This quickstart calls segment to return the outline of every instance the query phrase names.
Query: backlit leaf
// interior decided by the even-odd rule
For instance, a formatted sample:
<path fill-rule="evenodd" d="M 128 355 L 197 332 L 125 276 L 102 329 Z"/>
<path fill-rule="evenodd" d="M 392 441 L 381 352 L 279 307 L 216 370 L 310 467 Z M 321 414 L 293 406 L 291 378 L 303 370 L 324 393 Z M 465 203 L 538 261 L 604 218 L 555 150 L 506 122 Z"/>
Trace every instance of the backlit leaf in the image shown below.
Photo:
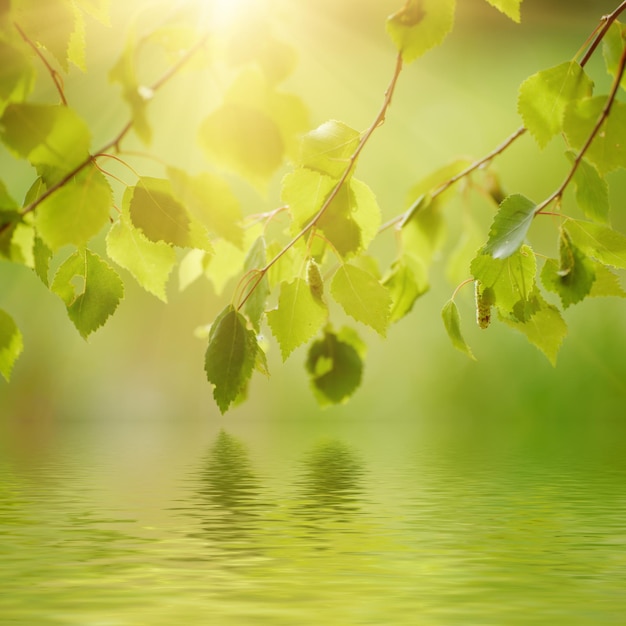
<path fill-rule="evenodd" d="M 282 183 L 281 194 L 282 201 L 287 205 L 293 220 L 295 234 L 308 224 L 321 208 L 329 194 L 337 183 L 329 176 L 307 168 L 297 168 L 285 176 Z"/>
<path fill-rule="evenodd" d="M 341 332 L 340 335 L 328 330 L 324 332 L 323 338 L 312 343 L 309 349 L 306 364 L 306 369 L 309 374 L 314 395 L 321 406 L 325 406 L 345 402 L 356 390 L 361 384 L 363 369 L 363 362 L 362 345 L 353 334 Z"/>
<path fill-rule="evenodd" d="M 36 211 L 35 223 L 38 234 L 50 249 L 54 251 L 67 244 L 72 244 L 79 247 L 84 245 L 102 229 L 109 219 L 109 212 L 113 203 L 112 191 L 104 175 L 94 166 L 90 165 L 82 170 L 72 179 L 41 202 Z"/>
<path fill-rule="evenodd" d="M 244 264 L 244 271 L 246 275 L 250 277 L 249 287 L 254 289 L 246 300 L 244 307 L 244 312 L 256 330 L 259 331 L 261 319 L 265 309 L 267 299 L 270 293 L 267 276 L 258 274 L 260 269 L 264 268 L 267 260 L 265 238 L 261 236 L 257 238 L 247 254 Z"/>
<path fill-rule="evenodd" d="M 469 267 L 475 280 L 480 281 L 483 294 L 488 290 L 487 295 L 503 314 L 512 313 L 516 305 L 521 301 L 527 300 L 535 285 L 536 267 L 536 260 L 533 250 L 528 246 L 523 246 L 522 248 L 506 259 L 496 259 L 489 255 L 482 253 L 478 254 Z"/>
<path fill-rule="evenodd" d="M 589 294 L 590 297 L 607 297 L 611 296 L 616 297 L 626 298 L 626 292 L 622 286 L 618 277 L 605 266 L 601 263 L 595 262 L 594 265 L 595 280 Z"/>
<path fill-rule="evenodd" d="M 0 115 L 9 102 L 19 102 L 25 100 L 31 92 L 34 85 L 36 75 L 30 59 L 27 55 L 25 50 L 19 48 L 5 41 L 0 41 Z"/>
<path fill-rule="evenodd" d="M 0 308 L 0 372 L 7 382 L 10 380 L 14 365 L 17 359 L 23 350 L 23 339 L 20 331 L 11 316 Z"/>
<path fill-rule="evenodd" d="M 70 40 L 75 28 L 75 15 L 72 0 L 27 0 L 21 0 L 16 5 L 16 20 L 29 37 L 43 46 L 52 53 L 64 70 L 68 71 L 68 49 Z"/>
<path fill-rule="evenodd" d="M 184 207 L 204 226 L 211 232 L 229 241 L 238 246 L 242 246 L 243 234 L 241 223 L 242 215 L 239 201 L 226 181 L 214 175 L 206 173 L 195 176 L 190 176 L 184 171 L 173 168 L 168 168 L 168 176 L 172 184 L 172 188 L 175 196 Z"/>
<path fill-rule="evenodd" d="M 461 332 L 459 312 L 455 302 L 451 300 L 444 305 L 442 312 L 442 317 L 446 331 L 454 347 L 458 350 L 464 353 L 472 359 L 475 359 L 471 349 L 464 339 Z"/>
<path fill-rule="evenodd" d="M 390 321 L 392 300 L 388 290 L 370 273 L 360 268 L 350 264 L 343 264 L 336 272 L 331 285 L 331 292 L 333 297 L 342 307 L 347 314 L 377 331 L 380 335 L 384 336 Z"/>
<path fill-rule="evenodd" d="M 428 285 L 421 276 L 416 275 L 408 259 L 404 257 L 394 262 L 390 271 L 382 283 L 387 289 L 391 298 L 390 323 L 398 321 L 407 315 L 412 309 L 417 299 L 428 290 Z"/>
<path fill-rule="evenodd" d="M 502 316 L 502 321 L 509 326 L 523 333 L 527 339 L 543 352 L 552 365 L 556 365 L 557 355 L 563 340 L 567 333 L 567 327 L 558 309 L 554 306 L 547 303 L 535 288 L 529 299 L 530 314 L 523 322 L 514 316 Z"/>
<path fill-rule="evenodd" d="M 583 158 L 580 162 L 574 175 L 573 181 L 575 185 L 576 193 L 576 200 L 578 205 L 587 217 L 593 220 L 607 223 L 610 209 L 609 200 L 609 191 L 607 181 L 599 173 L 595 166 L 588 162 Z M 573 163 L 576 155 L 569 151 L 567 155 Z"/>
<path fill-rule="evenodd" d="M 514 21 L 519 23 L 521 19 L 520 11 L 520 7 L 523 0 L 487 0 L 488 3 L 495 7 Z"/>
<path fill-rule="evenodd" d="M 74 0 L 75 4 L 81 8 L 84 11 L 102 23 L 108 25 L 110 21 L 110 4 L 111 0 Z"/>
<path fill-rule="evenodd" d="M 124 287 L 120 278 L 113 268 L 96 254 L 86 249 L 82 249 L 75 252 L 58 268 L 50 289 L 61 298 L 67 307 L 68 316 L 84 339 L 104 324 L 115 311 L 124 294 Z"/>
<path fill-rule="evenodd" d="M 536 140 L 540 147 L 545 147 L 551 138 L 562 130 L 565 109 L 569 103 L 592 95 L 593 83 L 587 76 L 581 66 L 576 61 L 570 61 L 549 69 L 541 71 L 531 76 L 523 82 L 519 89 L 518 104 L 518 110 L 527 128 Z"/>
<path fill-rule="evenodd" d="M 285 361 L 294 349 L 310 340 L 317 333 L 327 320 L 328 312 L 324 303 L 314 296 L 308 283 L 300 277 L 290 283 L 283 283 L 281 289 L 277 308 L 267 312 L 267 321 L 280 346 L 282 356 Z"/>
<path fill-rule="evenodd" d="M 441 211 L 441 205 L 437 199 L 433 200 L 428 196 L 422 196 L 413 204 L 403 224 L 401 234 L 403 251 L 407 254 L 420 259 L 426 266 L 430 265 L 436 252 L 440 250 L 445 242 L 447 231 L 447 227 Z"/>
<path fill-rule="evenodd" d="M 218 316 L 212 327 L 205 356 L 205 371 L 209 382 L 214 385 L 213 395 L 221 412 L 224 413 L 229 407 L 245 389 L 255 367 L 259 348 L 255 334 L 252 330 L 248 329 L 246 319 L 230 305 Z"/>
<path fill-rule="evenodd" d="M 410 63 L 435 46 L 440 45 L 453 26 L 456 4 L 456 0 L 407 0 L 404 7 L 387 19 L 387 31 L 397 48 L 401 53 L 405 63 Z"/>
<path fill-rule="evenodd" d="M 596 166 L 601 174 L 605 174 L 619 168 L 626 167 L 626 104 L 619 101 L 614 101 L 608 118 L 602 124 L 599 131 L 585 154 L 585 158 Z M 576 150 L 581 149 L 586 142 L 601 115 L 606 103 L 606 96 L 600 96 L 579 101 L 573 102 L 566 108 L 564 120 L 564 130 L 571 147 Z"/>
<path fill-rule="evenodd" d="M 350 164 L 350 159 L 354 154 L 360 142 L 360 133 L 342 122 L 330 120 L 305 135 L 302 140 L 299 165 L 322 173 L 336 179 L 340 178 Z"/>
<path fill-rule="evenodd" d="M 38 170 L 48 183 L 55 182 L 61 177 L 59 173 L 68 173 L 89 158 L 90 132 L 85 122 L 70 107 L 22 103 L 8 105 L 0 121 L 0 137 L 10 150 L 20 157 L 28 159 Z"/>
<path fill-rule="evenodd" d="M 166 291 L 165 287 L 171 272 L 176 262 L 176 255 L 174 249 L 163 241 L 157 242 L 150 241 L 141 232 L 133 226 L 129 218 L 122 216 L 110 229 L 106 237 L 107 254 L 114 262 L 130 272 L 142 287 L 163 301 L 167 301 Z"/>
<path fill-rule="evenodd" d="M 587 255 L 603 263 L 617 268 L 626 269 L 626 237 L 608 226 L 601 224 L 569 219 L 565 225 L 565 229 L 574 244 Z"/>
<path fill-rule="evenodd" d="M 34 270 L 37 275 L 46 287 L 49 287 L 49 273 L 50 261 L 53 255 L 52 251 L 43 241 L 40 237 L 35 237 L 33 246 Z"/>
<path fill-rule="evenodd" d="M 133 189 L 129 207 L 130 216 L 134 226 L 142 230 L 144 234 L 150 241 L 157 242 L 161 241 L 182 247 L 189 245 L 191 240 L 189 215 L 183 206 L 173 196 L 171 185 L 168 180 L 146 177 L 142 177 Z"/>
<path fill-rule="evenodd" d="M 520 194 L 516 194 L 507 197 L 502 203 L 490 229 L 488 241 L 483 250 L 483 254 L 489 254 L 495 259 L 505 259 L 511 256 L 522 246 L 535 214 L 536 206 L 532 201 Z"/>
<path fill-rule="evenodd" d="M 612 76 L 615 76 L 618 70 L 620 61 L 626 42 L 626 25 L 615 20 L 603 38 L 603 52 L 607 69 Z M 626 85 L 626 78 L 622 76 L 621 85 L 623 89 Z"/>

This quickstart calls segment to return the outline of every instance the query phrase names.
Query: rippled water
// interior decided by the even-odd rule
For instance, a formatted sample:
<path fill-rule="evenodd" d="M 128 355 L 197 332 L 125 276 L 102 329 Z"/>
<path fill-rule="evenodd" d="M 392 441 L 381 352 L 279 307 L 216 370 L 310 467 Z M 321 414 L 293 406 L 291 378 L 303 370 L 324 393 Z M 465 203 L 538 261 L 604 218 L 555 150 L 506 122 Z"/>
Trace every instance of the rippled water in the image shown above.
<path fill-rule="evenodd" d="M 484 444 L 472 439 L 437 441 L 404 424 L 305 427 L 301 425 L 245 426 L 221 430 L 195 425 L 144 425 L 66 426 L 43 442 L 32 441 L 32 432 L 6 435 L 0 463 L 0 623 L 21 625 L 326 624 L 498 624 L 626 624 L 626 465 L 620 441 L 581 442 L 575 451 L 563 446 L 508 447 L 499 442 Z"/>

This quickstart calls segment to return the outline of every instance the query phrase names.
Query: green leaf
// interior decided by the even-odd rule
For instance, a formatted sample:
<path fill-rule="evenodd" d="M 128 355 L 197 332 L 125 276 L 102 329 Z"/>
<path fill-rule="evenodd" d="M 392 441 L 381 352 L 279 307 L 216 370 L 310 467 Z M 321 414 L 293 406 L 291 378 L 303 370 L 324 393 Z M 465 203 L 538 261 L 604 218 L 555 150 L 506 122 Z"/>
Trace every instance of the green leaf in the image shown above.
<path fill-rule="evenodd" d="M 579 302 L 589 295 L 596 278 L 594 263 L 573 244 L 566 232 L 562 232 L 560 243 L 560 263 L 553 259 L 547 259 L 541 274 L 542 281 L 547 290 L 558 294 L 564 308 Z"/>
<path fill-rule="evenodd" d="M 360 133 L 340 121 L 330 120 L 305 135 L 302 140 L 299 161 L 300 166 L 326 174 L 332 178 L 339 179 L 350 165 L 351 159 L 359 145 L 361 138 Z"/>
<path fill-rule="evenodd" d="M 257 238 L 247 254 L 244 264 L 244 273 L 251 277 L 250 287 L 254 286 L 254 290 L 247 299 L 244 306 L 244 311 L 250 321 L 257 332 L 259 332 L 261 319 L 265 310 L 266 302 L 270 292 L 267 276 L 265 275 L 259 279 L 259 270 L 264 268 L 267 260 L 265 238 L 261 236 Z"/>
<path fill-rule="evenodd" d="M 48 277 L 49 273 L 50 261 L 52 257 L 52 251 L 43 241 L 40 237 L 35 237 L 33 246 L 34 270 L 37 275 L 46 287 L 49 287 L 49 279 Z"/>
<path fill-rule="evenodd" d="M 461 332 L 459 312 L 455 302 L 451 300 L 444 305 L 442 312 L 442 318 L 449 337 L 454 347 L 458 350 L 464 353 L 472 359 L 475 360 L 474 356 L 471 349 L 464 339 Z"/>
<path fill-rule="evenodd" d="M 323 205 L 325 200 L 336 185 L 336 181 L 327 175 L 307 168 L 302 167 L 296 169 L 289 173 L 283 178 L 281 192 L 281 199 L 288 207 L 293 220 L 293 234 L 297 233 L 310 222 L 312 218 L 316 215 Z"/>
<path fill-rule="evenodd" d="M 0 115 L 9 102 L 20 102 L 26 99 L 31 92 L 35 83 L 36 74 L 29 57 L 27 55 L 25 50 L 16 47 L 9 43 L 4 41 L 0 41 Z"/>
<path fill-rule="evenodd" d="M 538 72 L 527 79 L 520 85 L 518 100 L 518 110 L 527 128 L 536 140 L 540 147 L 545 147 L 551 138 L 562 130 L 565 110 L 569 103 L 591 96 L 593 91 L 593 82 L 589 79 L 580 65 L 574 61 L 570 61 L 549 69 Z"/>
<path fill-rule="evenodd" d="M 306 362 L 306 369 L 310 376 L 312 388 L 317 400 L 323 406 L 342 403 L 349 399 L 361 384 L 363 369 L 363 346 L 354 334 L 342 331 L 339 335 L 327 329 L 324 334 L 322 339 L 314 342 L 310 347 Z"/>
<path fill-rule="evenodd" d="M 368 325 L 381 335 L 384 336 L 390 321 L 392 300 L 389 292 L 372 274 L 353 265 L 344 263 L 336 272 L 331 285 L 331 292 L 334 298 L 342 307 L 346 313 L 358 321 Z"/>
<path fill-rule="evenodd" d="M 418 259 L 426 266 L 430 265 L 436 252 L 440 250 L 445 243 L 447 232 L 446 224 L 441 211 L 441 204 L 437 199 L 433 200 L 427 195 L 419 198 L 412 206 L 403 223 L 401 234 L 402 247 L 405 253 Z"/>
<path fill-rule="evenodd" d="M 122 96 L 131 109 L 133 129 L 137 135 L 145 144 L 150 144 L 152 137 L 152 131 L 147 116 L 147 105 L 153 94 L 144 86 L 140 85 L 136 72 L 137 54 L 137 46 L 139 39 L 135 33 L 130 32 L 126 46 L 122 54 L 109 73 L 109 81 L 119 83 L 122 87 Z"/>
<path fill-rule="evenodd" d="M 136 229 L 126 216 L 122 216 L 111 228 L 107 235 L 106 242 L 107 254 L 116 263 L 130 272 L 142 287 L 163 301 L 167 302 L 166 285 L 170 274 L 176 262 L 176 255 L 174 249 L 163 241 L 153 242 L 147 239 L 140 230 Z"/>
<path fill-rule="evenodd" d="M 514 194 L 506 198 L 501 204 L 490 229 L 489 238 L 482 252 L 490 255 L 495 259 L 505 259 L 511 256 L 522 246 L 535 214 L 536 204 L 521 194 Z"/>
<path fill-rule="evenodd" d="M 110 21 L 110 6 L 111 0 L 74 0 L 75 4 L 87 13 L 105 25 L 109 25 Z"/>
<path fill-rule="evenodd" d="M 619 278 L 604 265 L 600 263 L 596 262 L 594 266 L 595 279 L 588 297 L 617 297 L 626 298 L 626 292 L 621 285 Z"/>
<path fill-rule="evenodd" d="M 90 165 L 41 202 L 36 211 L 35 223 L 38 234 L 53 252 L 68 243 L 80 247 L 84 245 L 101 230 L 108 221 L 110 209 L 113 203 L 112 191 L 104 175 L 94 166 Z"/>
<path fill-rule="evenodd" d="M 626 269 L 626 237 L 608 226 L 595 223 L 570 219 L 566 222 L 565 229 L 573 243 L 587 255 L 603 263 L 617 268 Z"/>
<path fill-rule="evenodd" d="M 456 0 L 407 0 L 404 7 L 387 19 L 387 31 L 402 56 L 404 63 L 410 63 L 432 48 L 441 44 L 453 26 L 456 7 Z"/>
<path fill-rule="evenodd" d="M 169 244 L 185 247 L 191 243 L 190 218 L 183 205 L 174 198 L 170 182 L 166 180 L 147 177 L 142 177 L 132 191 L 129 208 L 130 217 L 134 226 L 142 230 L 144 234 L 150 241 L 157 242 L 162 241 Z"/>
<path fill-rule="evenodd" d="M 68 315 L 83 338 L 85 338 L 104 324 L 115 311 L 124 294 L 123 283 L 115 270 L 96 254 L 86 249 L 75 251 L 60 267 L 54 278 L 51 289 L 55 293 L 61 298 L 67 307 Z"/>
<path fill-rule="evenodd" d="M 557 355 L 563 340 L 567 333 L 567 327 L 558 309 L 554 306 L 547 303 L 535 288 L 529 299 L 529 315 L 523 322 L 514 316 L 502 316 L 502 321 L 509 326 L 522 332 L 530 342 L 540 349 L 554 366 L 556 362 Z"/>
<path fill-rule="evenodd" d="M 47 183 L 54 183 L 64 175 L 89 159 L 90 135 L 88 127 L 73 109 L 63 106 L 17 103 L 8 105 L 0 121 L 0 137 L 10 150 L 19 157 L 28 159 L 45 179 Z"/>
<path fill-rule="evenodd" d="M 610 75 L 615 76 L 618 70 L 622 54 L 625 46 L 626 38 L 626 26 L 615 20 L 603 38 L 603 52 L 607 69 Z M 621 85 L 622 88 L 626 88 L 626 79 L 622 76 Z"/>
<path fill-rule="evenodd" d="M 208 263 L 205 271 L 205 275 L 213 284 L 216 295 L 221 295 L 229 281 L 233 278 L 240 275 L 245 263 L 245 255 L 244 251 L 225 240 L 217 240 L 214 245 L 214 254 Z"/>
<path fill-rule="evenodd" d="M 487 254 L 481 253 L 473 260 L 470 266 L 470 270 L 475 280 L 481 281 L 483 293 L 488 290 L 487 295 L 503 314 L 511 314 L 518 303 L 527 300 L 535 285 L 536 265 L 536 260 L 533 250 L 528 246 L 523 246 L 522 248 L 506 259 L 496 259 Z"/>
<path fill-rule="evenodd" d="M 242 215 L 239 201 L 226 181 L 214 175 L 206 173 L 193 177 L 183 171 L 173 168 L 168 168 L 168 176 L 171 182 L 174 195 L 191 214 L 208 230 L 238 246 L 243 244 L 243 232 L 241 224 Z"/>
<path fill-rule="evenodd" d="M 391 298 L 391 307 L 389 321 L 391 323 L 398 321 L 407 315 L 412 310 L 416 300 L 428 291 L 428 284 L 423 275 L 416 275 L 414 268 L 407 257 L 402 257 L 394 262 L 389 272 L 382 283 L 388 291 Z"/>
<path fill-rule="evenodd" d="M 213 394 L 221 413 L 225 413 L 229 407 L 245 389 L 257 362 L 257 354 L 260 349 L 254 332 L 248 329 L 246 319 L 230 305 L 221 312 L 212 327 L 205 356 L 205 371 L 209 382 L 214 385 Z"/>
<path fill-rule="evenodd" d="M 487 0 L 487 2 L 499 10 L 510 18 L 515 22 L 519 23 L 521 19 L 520 11 L 520 7 L 523 0 Z"/>
<path fill-rule="evenodd" d="M 576 189 L 576 200 L 578 205 L 586 216 L 593 220 L 606 223 L 608 220 L 610 208 L 609 199 L 609 191 L 607 181 L 599 173 L 596 167 L 584 159 L 581 159 L 574 175 L 573 181 Z M 572 151 L 566 154 L 572 163 L 575 161 L 576 156 Z"/>
<path fill-rule="evenodd" d="M 626 104 L 614 100 L 609 117 L 605 119 L 589 148 L 585 153 L 585 158 L 597 167 L 601 176 L 616 169 L 626 167 Z M 606 96 L 599 96 L 579 101 L 573 102 L 566 108 L 563 127 L 569 143 L 573 149 L 580 150 L 585 144 L 599 119 L 606 104 Z"/>
<path fill-rule="evenodd" d="M 9 381 L 11 376 L 14 365 L 17 359 L 23 350 L 23 339 L 20 331 L 11 316 L 4 311 L 0 309 L 0 372 L 7 382 Z"/>
<path fill-rule="evenodd" d="M 72 0 L 27 0 L 20 0 L 16 5 L 16 20 L 29 37 L 43 46 L 53 54 L 64 70 L 68 71 L 68 47 L 75 28 L 75 14 Z"/>
<path fill-rule="evenodd" d="M 72 63 L 77 67 L 84 72 L 87 70 L 86 61 L 86 43 L 85 22 L 83 14 L 74 4 L 74 19 L 75 27 L 69 41 L 67 53 L 68 61 Z"/>
<path fill-rule="evenodd" d="M 305 280 L 299 278 L 290 283 L 282 283 L 277 309 L 270 310 L 267 314 L 268 323 L 280 346 L 282 357 L 285 361 L 294 349 L 310 340 L 326 322 L 328 317 L 328 310 L 322 301 L 314 296 L 310 287 Z"/>
<path fill-rule="evenodd" d="M 201 127 L 200 134 L 201 143 L 210 158 L 214 159 L 218 164 L 239 174 L 254 184 L 264 184 L 282 164 L 285 153 L 285 145 L 278 124 L 266 113 L 248 105 L 227 102 L 206 118 Z"/>

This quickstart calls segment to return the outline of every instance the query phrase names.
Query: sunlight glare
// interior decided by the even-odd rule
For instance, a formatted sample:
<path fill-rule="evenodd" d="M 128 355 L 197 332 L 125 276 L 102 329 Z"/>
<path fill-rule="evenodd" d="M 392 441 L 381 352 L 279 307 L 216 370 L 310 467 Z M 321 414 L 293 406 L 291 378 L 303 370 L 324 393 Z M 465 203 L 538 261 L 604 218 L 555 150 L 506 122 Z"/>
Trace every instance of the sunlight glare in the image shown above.
<path fill-rule="evenodd" d="M 236 21 L 253 9 L 254 0 L 213 0 L 212 5 L 212 20 L 215 27 L 219 29 L 232 27 Z"/>

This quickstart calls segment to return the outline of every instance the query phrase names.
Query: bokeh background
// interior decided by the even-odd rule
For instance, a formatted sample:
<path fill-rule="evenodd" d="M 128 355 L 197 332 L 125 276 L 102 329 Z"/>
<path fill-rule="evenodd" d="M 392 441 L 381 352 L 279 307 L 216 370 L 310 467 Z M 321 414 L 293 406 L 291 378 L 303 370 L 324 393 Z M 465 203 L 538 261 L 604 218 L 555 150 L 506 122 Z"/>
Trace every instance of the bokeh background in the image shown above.
<path fill-rule="evenodd" d="M 440 320 L 440 309 L 455 287 L 446 280 L 443 262 L 434 266 L 431 290 L 384 340 L 361 328 L 370 348 L 362 387 L 349 404 L 320 411 L 310 393 L 304 369 L 305 349 L 298 349 L 283 366 L 274 343 L 270 349 L 271 380 L 255 375 L 247 402 L 223 417 L 218 414 L 202 369 L 205 341 L 194 336 L 194 329 L 209 322 L 231 294 L 232 283 L 219 298 L 208 283 L 199 281 L 180 294 L 175 275 L 169 285 L 167 306 L 143 291 L 128 277 L 126 296 L 114 317 L 85 343 L 67 318 L 63 306 L 29 270 L 0 262 L 0 305 L 15 318 L 24 335 L 26 349 L 16 365 L 11 383 L 0 381 L 0 413 L 3 425 L 42 432 L 60 421 L 201 420 L 215 425 L 272 420 L 372 420 L 407 419 L 444 433 L 480 430 L 487 436 L 506 433 L 507 437 L 545 436 L 584 441 L 587 436 L 614 437 L 626 415 L 626 303 L 602 298 L 569 308 L 565 314 L 570 330 L 555 368 L 521 336 L 497 324 L 481 332 L 473 322 L 471 288 L 458 297 L 465 334 L 479 361 L 471 362 L 451 347 Z M 480 157 L 495 147 L 521 124 L 516 108 L 517 86 L 530 74 L 571 58 L 603 14 L 615 8 L 613 1 L 575 2 L 524 0 L 522 25 L 514 24 L 482 0 L 460 0 L 455 29 L 444 44 L 404 71 L 386 125 L 377 131 L 361 159 L 357 175 L 374 189 L 386 219 L 404 210 L 408 189 L 431 171 L 459 156 Z M 375 116 L 394 65 L 394 50 L 384 31 L 384 17 L 398 8 L 397 0 L 358 1 L 310 0 L 277 3 L 276 27 L 298 50 L 298 66 L 284 87 L 299 94 L 308 105 L 313 127 L 332 117 L 359 129 L 367 127 Z M 88 75 L 73 70 L 67 81 L 67 95 L 92 126 L 95 146 L 107 141 L 129 115 L 116 86 L 108 83 L 107 72 L 121 50 L 131 15 L 149 13 L 150 2 L 115 4 L 111 27 L 88 23 Z M 190 130 L 219 96 L 214 86 L 194 81 L 186 74 L 159 94 L 149 112 L 156 130 L 155 151 L 177 158 L 193 172 L 208 167 Z M 541 153 L 527 135 L 495 163 L 504 188 L 539 200 L 552 192 L 566 169 L 562 142 L 555 140 Z M 0 150 L 0 167 L 14 197 L 22 197 L 30 171 Z M 610 177 L 614 224 L 626 226 L 623 208 L 626 195 L 623 172 Z M 266 199 L 242 186 L 241 198 L 257 211 L 277 206 L 278 176 Z M 599 54 L 588 67 L 600 91 L 610 84 Z M 555 231 L 545 223 L 531 231 L 540 249 L 548 250 Z M 49 98 L 47 76 L 42 77 L 38 95 Z M 377 249 L 384 257 L 391 235 L 383 235 Z M 451 246 L 459 222 L 450 210 Z"/>

